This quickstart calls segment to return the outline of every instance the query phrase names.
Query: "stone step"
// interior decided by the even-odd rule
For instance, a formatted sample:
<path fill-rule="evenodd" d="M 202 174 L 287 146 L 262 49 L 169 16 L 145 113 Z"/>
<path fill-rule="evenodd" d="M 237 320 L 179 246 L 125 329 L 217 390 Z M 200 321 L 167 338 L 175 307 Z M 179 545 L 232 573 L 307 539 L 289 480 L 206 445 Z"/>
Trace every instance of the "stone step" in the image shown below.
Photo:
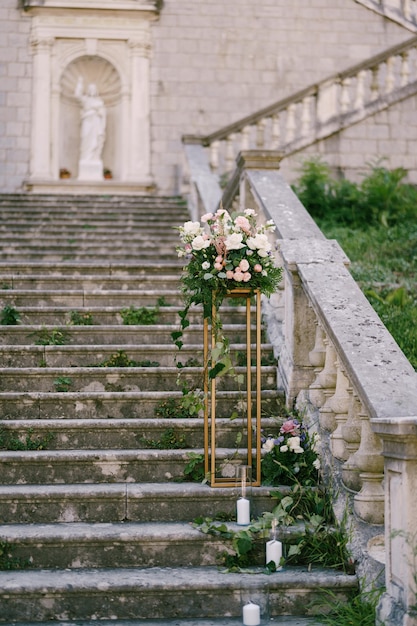
<path fill-rule="evenodd" d="M 80 325 L 72 321 L 72 314 L 74 311 L 74 307 L 55 307 L 19 307 L 18 313 L 20 314 L 19 323 L 25 325 L 46 326 Z M 120 306 L 104 306 L 102 307 L 93 307 L 83 308 L 77 311 L 80 315 L 85 314 L 90 315 L 94 325 L 119 325 L 123 324 Z M 166 306 L 160 306 L 157 316 L 157 319 L 160 324 L 170 324 L 178 327 L 179 321 L 178 313 L 182 307 Z M 237 315 L 242 315 L 244 310 L 237 307 L 222 308 L 222 322 L 226 324 L 231 324 Z M 192 310 L 188 317 L 191 325 L 201 324 L 202 315 L 200 310 Z"/>
<path fill-rule="evenodd" d="M 194 619 L 171 619 L 165 618 L 163 621 L 150 619 L 142 620 L 117 620 L 117 626 L 242 626 L 242 616 L 237 617 L 205 619 L 200 618 Z M 275 616 L 269 618 L 268 624 L 279 626 L 320 626 L 321 622 L 318 617 L 294 617 L 290 615 Z M 97 626 L 97 621 L 71 620 L 71 621 L 66 620 L 58 622 L 51 621 L 45 622 L 19 622 L 19 626 Z M 100 620 L 100 626 L 114 626 L 114 620 Z M 5 622 L 3 626 L 16 626 L 16 622 Z"/>
<path fill-rule="evenodd" d="M 154 273 L 144 273 L 140 273 L 121 276 L 120 275 L 110 276 L 106 274 L 102 275 L 80 275 L 76 276 L 66 275 L 59 276 L 49 275 L 27 275 L 21 276 L 4 274 L 0 276 L 0 282 L 10 284 L 11 290 L 20 290 L 53 291 L 62 287 L 62 291 L 78 290 L 82 289 L 90 293 L 98 290 L 103 291 L 124 291 L 146 289 L 152 288 L 158 290 L 162 293 L 164 285 L 169 290 L 178 289 L 179 282 L 178 277 L 178 273 L 166 274 Z"/>
<path fill-rule="evenodd" d="M 173 256 L 173 247 L 172 242 L 165 243 L 158 241 L 158 244 L 149 249 L 140 242 L 129 243 L 115 239 L 112 241 L 93 244 L 86 242 L 80 242 L 73 244 L 61 244 L 45 246 L 41 246 L 36 241 L 29 244 L 22 243 L 16 244 L 3 245 L 0 254 L 0 259 L 4 260 L 22 257 L 30 259 L 41 259 L 45 260 L 49 258 L 66 259 L 93 259 L 108 255 L 116 256 L 126 258 L 135 258 L 139 264 L 145 259 L 148 261 L 154 259 L 156 262 L 162 259 L 171 259 Z"/>
<path fill-rule="evenodd" d="M 153 260 L 143 260 L 139 266 L 136 262 L 113 261 L 113 260 L 102 263 L 88 262 L 76 262 L 67 261 L 59 265 L 55 266 L 45 262 L 33 262 L 29 263 L 24 261 L 4 261 L 0 262 L 0 280 L 3 281 L 3 277 L 7 277 L 12 279 L 29 275 L 40 276 L 45 276 L 49 275 L 57 277 L 66 276 L 88 276 L 97 275 L 119 277 L 129 276 L 132 275 L 137 276 L 153 274 L 162 274 L 165 276 L 175 276 L 179 281 L 179 271 L 184 263 L 181 260 L 174 257 L 168 261 L 164 260 L 156 262 Z"/>
<path fill-rule="evenodd" d="M 234 618 L 222 618 L 204 619 L 200 618 L 194 619 L 181 619 L 175 618 L 171 619 L 165 618 L 163 621 L 150 619 L 142 620 L 117 620 L 117 626 L 242 626 L 242 616 Z M 268 624 L 279 626 L 320 626 L 321 622 L 318 617 L 297 617 L 285 615 L 283 616 L 269 617 Z M 96 620 L 90 621 L 67 620 L 58 622 L 54 621 L 42 622 L 19 622 L 19 626 L 97 626 Z M 114 626 L 114 621 L 100 620 L 100 626 Z M 11 622 L 3 623 L 4 626 L 16 626 L 15 622 Z"/>
<path fill-rule="evenodd" d="M 24 346 L 58 342 L 62 345 L 97 345 L 101 346 L 108 345 L 121 346 L 150 345 L 154 343 L 174 346 L 171 334 L 173 330 L 178 330 L 179 326 L 175 327 L 169 324 L 129 325 L 120 324 L 115 326 L 111 325 L 83 325 L 79 326 L 75 325 L 54 326 L 44 325 L 24 325 L 0 326 L 0 345 L 16 345 Z M 189 344 L 201 346 L 203 341 L 203 326 L 195 325 L 187 328 L 184 332 L 182 339 L 185 345 Z M 240 343 L 244 337 L 246 326 L 237 323 L 223 326 L 224 333 L 234 343 Z M 120 304 L 120 311 L 124 305 Z M 75 306 L 73 310 L 80 310 Z"/>
<path fill-rule="evenodd" d="M 203 455 L 203 448 L 171 450 L 145 449 L 131 449 L 125 450 L 118 448 L 105 450 L 101 449 L 91 450 L 44 450 L 2 451 L 0 458 L 0 484 L 5 485 L 42 484 L 109 483 L 160 482 L 179 481 L 185 478 L 184 470 L 188 463 L 192 454 Z M 216 448 L 216 459 L 220 466 L 223 462 L 232 468 L 234 462 L 245 460 L 245 450 L 233 448 Z"/>
<path fill-rule="evenodd" d="M 52 568 L 68 569 L 91 568 L 161 567 L 169 563 L 169 567 L 194 567 L 221 565 L 221 555 L 226 551 L 232 551 L 231 541 L 201 532 L 188 522 L 172 522 L 134 523 L 130 522 L 89 524 L 81 523 L 29 524 L 12 524 L 0 526 L 0 542 L 7 543 L 13 557 L 29 564 L 31 568 L 39 569 Z M 262 567 L 265 563 L 265 540 L 260 538 L 253 564 Z M 227 525 L 233 533 L 243 529 L 235 523 L 228 522 Z"/>
<path fill-rule="evenodd" d="M 179 353 L 177 347 L 172 343 L 155 344 L 106 344 L 58 346 L 54 345 L 41 346 L 37 345 L 0 345 L 0 367 L 20 367 L 24 368 L 45 367 L 66 367 L 99 366 L 108 362 L 118 354 L 139 364 L 169 367 L 174 367 L 178 361 L 184 364 L 189 363 L 203 367 L 203 348 L 195 344 L 185 344 Z M 241 354 L 245 359 L 246 349 L 246 344 L 230 344 L 230 353 L 237 359 Z M 265 356 L 272 354 L 272 344 L 261 344 L 261 353 Z"/>
<path fill-rule="evenodd" d="M 41 210 L 54 210 L 60 213 L 63 207 L 68 211 L 68 205 L 77 208 L 85 205 L 89 208 L 96 207 L 99 211 L 103 210 L 103 206 L 108 205 L 112 211 L 124 209 L 122 207 L 131 205 L 141 207 L 154 207 L 158 208 L 172 206 L 176 212 L 185 205 L 183 197 L 174 196 L 144 195 L 133 194 L 119 195 L 115 193 L 91 194 L 75 194 L 67 193 L 51 194 L 5 193 L 0 193 L 0 205 L 2 209 L 9 207 L 16 212 L 16 206 L 22 209 L 33 210 L 37 207 Z"/>
<path fill-rule="evenodd" d="M 236 516 L 236 500 L 237 494 L 234 488 L 214 488 L 195 482 L 183 482 L 147 483 L 114 483 L 110 482 L 66 484 L 32 484 L 0 485 L 0 518 L 3 524 L 24 523 L 86 522 L 91 523 L 106 522 L 190 522 L 199 516 L 212 517 L 216 514 L 223 513 L 228 516 Z M 252 488 L 251 505 L 251 515 L 255 519 L 267 511 L 272 511 L 277 501 L 271 495 L 277 488 L 263 487 Z M 282 486 L 279 491 L 287 493 L 290 489 Z"/>
<path fill-rule="evenodd" d="M 156 619 L 189 618 L 237 617 L 241 615 L 241 588 L 254 601 L 263 602 L 268 594 L 271 615 L 295 614 L 305 615 L 314 602 L 323 601 L 323 591 L 332 587 L 335 597 L 344 600 L 357 586 L 356 578 L 340 572 L 327 572 L 320 570 L 308 572 L 306 568 L 289 568 L 270 575 L 262 574 L 220 573 L 216 567 L 193 568 L 150 568 L 54 570 L 39 570 L 35 576 L 28 571 L 0 572 L 0 600 L 2 607 L 0 622 L 24 620 L 29 621 L 55 620 L 58 614 L 61 620 L 89 619 L 102 620 L 145 619 L 151 617 Z"/>
<path fill-rule="evenodd" d="M 66 384 L 67 389 L 73 391 L 136 391 L 153 391 L 162 390 L 167 391 L 175 388 L 179 369 L 175 367 L 66 367 L 59 368 L 40 367 L 36 368 L 3 368 L 0 380 L 0 392 L 15 391 L 39 391 L 44 392 L 61 391 L 63 379 L 71 379 Z M 188 384 L 190 388 L 202 386 L 202 372 L 201 367 L 186 367 L 181 370 L 183 384 Z M 261 372 L 261 384 L 263 389 L 276 389 L 276 366 L 264 366 Z M 218 378 L 217 390 L 236 390 L 236 382 L 231 376 Z M 244 376 L 241 388 L 245 389 L 246 381 L 246 367 L 235 367 L 236 374 Z M 253 367 L 253 379 L 256 371 Z"/>
<path fill-rule="evenodd" d="M 1 439 L 18 439 L 24 444 L 28 435 L 32 441 L 45 441 L 46 450 L 82 450 L 131 449 L 136 450 L 157 447 L 157 443 L 164 440 L 164 436 L 168 432 L 186 448 L 204 448 L 203 418 L 160 418 L 92 419 L 87 418 L 73 419 L 69 417 L 64 419 L 4 419 L 0 420 L 0 450 L 4 447 Z M 216 439 L 218 447 L 234 447 L 237 435 L 243 433 L 246 427 L 246 415 L 239 419 L 233 419 L 216 417 Z M 262 418 L 262 428 L 267 432 L 278 423 L 268 418 Z M 246 437 L 242 435 L 241 445 L 246 445 Z"/>
<path fill-rule="evenodd" d="M 0 413 L 4 419 L 90 419 L 109 418 L 113 419 L 136 418 L 150 419 L 158 415 L 155 411 L 168 404 L 172 400 L 181 400 L 182 392 L 177 390 L 141 392 L 136 391 L 116 392 L 69 392 L 0 392 Z M 229 417 L 241 397 L 241 391 L 217 391 L 216 396 L 216 416 L 221 417 Z M 280 392 L 274 389 L 272 390 L 262 390 L 262 407 L 270 414 L 280 415 Z"/>
<path fill-rule="evenodd" d="M 181 294 L 178 289 L 171 289 L 155 290 L 151 288 L 144 290 L 133 289 L 125 292 L 113 290 L 99 290 L 91 292 L 86 292 L 82 289 L 65 290 L 60 289 L 45 291 L 11 289 L 11 285 L 4 281 L 0 281 L 0 288 L 2 288 L 1 299 L 3 306 L 7 305 L 16 307 L 27 306 L 55 306 L 53 305 L 72 307 L 72 309 L 87 308 L 91 306 L 119 306 L 123 308 L 131 306 L 138 306 L 153 307 L 157 305 L 162 295 L 168 305 L 181 306 L 182 302 Z"/>

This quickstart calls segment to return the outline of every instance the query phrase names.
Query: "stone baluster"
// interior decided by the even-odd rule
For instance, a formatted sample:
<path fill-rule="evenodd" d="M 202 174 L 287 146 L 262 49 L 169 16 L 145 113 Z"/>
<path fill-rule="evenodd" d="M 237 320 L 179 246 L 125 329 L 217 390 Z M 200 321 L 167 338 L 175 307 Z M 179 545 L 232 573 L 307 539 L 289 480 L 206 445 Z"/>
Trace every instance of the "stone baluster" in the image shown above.
<path fill-rule="evenodd" d="M 354 461 L 354 453 L 359 449 L 361 434 L 361 424 L 359 416 L 361 406 L 358 396 L 354 392 L 352 387 L 348 387 L 348 392 L 350 396 L 348 417 L 342 428 L 342 433 L 345 443 L 348 458 L 342 467 L 342 479 L 345 486 L 352 491 L 359 491 L 361 484 L 358 467 Z"/>
<path fill-rule="evenodd" d="M 411 13 L 410 0 L 403 0 L 403 10 L 404 18 L 407 20 L 411 19 Z"/>
<path fill-rule="evenodd" d="M 361 405 L 359 416 L 361 427 L 361 438 L 359 447 L 350 460 L 353 464 L 359 468 L 362 485 L 360 492 L 354 496 L 354 510 L 361 519 L 372 524 L 382 524 L 384 520 L 384 510 L 385 498 L 382 483 L 384 476 L 384 462 L 382 441 L 372 430 L 368 414 Z"/>
<path fill-rule="evenodd" d="M 249 150 L 250 148 L 250 126 L 245 126 L 242 130 L 240 135 L 241 137 L 240 147 L 241 145 L 241 151 Z"/>
<path fill-rule="evenodd" d="M 227 137 L 226 141 L 225 156 L 225 172 L 229 172 L 233 170 L 235 166 L 235 158 L 234 141 L 236 135 L 232 134 Z"/>
<path fill-rule="evenodd" d="M 214 141 L 210 146 L 210 166 L 212 170 L 212 171 L 217 172 L 217 171 L 219 167 L 219 141 Z"/>
<path fill-rule="evenodd" d="M 336 358 L 336 386 L 334 394 L 327 402 L 328 406 L 333 413 L 336 424 L 336 429 L 331 433 L 330 442 L 331 451 L 334 457 L 342 461 L 346 461 L 348 457 L 345 441 L 342 433 L 343 427 L 348 418 L 348 414 L 350 401 L 350 396 L 348 392 L 349 384 L 348 378 L 346 377 L 339 358 Z"/>
<path fill-rule="evenodd" d="M 311 124 L 311 103 L 312 99 L 311 96 L 307 96 L 307 97 L 303 99 L 302 106 L 301 129 L 302 136 L 308 136 L 310 132 Z"/>
<path fill-rule="evenodd" d="M 401 54 L 401 64 L 400 79 L 400 83 L 401 87 L 408 85 L 409 81 L 410 72 L 408 60 L 408 54 L 409 53 L 405 52 Z"/>
<path fill-rule="evenodd" d="M 274 114 L 271 119 L 272 123 L 271 134 L 271 147 L 272 149 L 276 149 L 279 147 L 280 143 L 280 119 L 279 114 Z"/>
<path fill-rule="evenodd" d="M 324 391 L 334 389 L 336 384 L 336 370 L 335 366 L 336 358 L 336 354 L 333 346 L 328 338 L 324 337 L 323 341 L 326 347 L 325 362 L 323 369 L 318 374 L 314 382 L 309 386 L 309 398 L 311 403 L 315 406 L 319 408 L 324 405 L 326 398 Z"/>
<path fill-rule="evenodd" d="M 326 352 L 326 348 L 324 342 L 325 334 L 323 329 L 321 325 L 317 322 L 316 323 L 315 343 L 313 349 L 309 353 L 309 361 L 311 365 L 315 368 L 316 375 L 324 367 Z"/>
<path fill-rule="evenodd" d="M 395 82 L 394 75 L 394 61 L 395 61 L 394 57 L 389 57 L 386 62 L 386 72 L 385 87 L 385 91 L 386 93 L 390 93 L 393 91 Z"/>
<path fill-rule="evenodd" d="M 379 84 L 378 80 L 379 74 L 379 66 L 375 66 L 371 71 L 372 73 L 371 84 L 370 86 L 371 94 L 370 98 L 372 102 L 373 101 L 377 100 L 379 96 Z"/>
<path fill-rule="evenodd" d="M 364 105 L 365 84 L 366 74 L 366 70 L 362 70 L 357 74 L 356 94 L 355 105 L 355 109 L 362 109 Z"/>
<path fill-rule="evenodd" d="M 262 149 L 265 145 L 265 119 L 262 119 L 257 122 L 256 127 L 256 145 L 257 149 Z"/>
<path fill-rule="evenodd" d="M 346 113 L 350 107 L 350 95 L 349 91 L 350 85 L 350 78 L 346 78 L 342 81 L 341 85 L 340 108 L 342 114 Z"/>
<path fill-rule="evenodd" d="M 295 116 L 295 109 L 296 105 L 293 103 L 289 105 L 287 110 L 286 131 L 286 142 L 288 143 L 294 140 L 296 127 Z"/>

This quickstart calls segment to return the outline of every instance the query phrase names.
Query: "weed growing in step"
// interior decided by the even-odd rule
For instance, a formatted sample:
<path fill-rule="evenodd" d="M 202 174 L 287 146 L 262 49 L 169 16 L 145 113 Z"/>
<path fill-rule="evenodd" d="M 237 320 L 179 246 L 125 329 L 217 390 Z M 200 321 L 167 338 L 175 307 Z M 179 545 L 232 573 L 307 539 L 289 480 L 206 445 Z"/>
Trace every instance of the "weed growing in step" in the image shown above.
<path fill-rule="evenodd" d="M 20 315 L 18 311 L 12 306 L 6 305 L 2 309 L 0 317 L 0 325 L 17 325 L 20 320 Z"/>
<path fill-rule="evenodd" d="M 1 289 L 5 290 L 9 290 L 13 288 L 12 287 L 10 284 L 6 283 L 2 283 L 1 285 Z"/>
<path fill-rule="evenodd" d="M 184 470 L 184 474 L 185 478 L 193 482 L 203 483 L 206 482 L 206 477 L 204 467 L 204 455 L 197 453 L 191 452 L 187 454 L 188 458 L 188 461 L 185 466 Z"/>
<path fill-rule="evenodd" d="M 152 308 L 145 307 L 141 307 L 137 308 L 131 305 L 129 308 L 122 309 L 120 313 L 124 325 L 152 325 L 157 323 L 157 319 L 159 312 L 159 306 Z"/>
<path fill-rule="evenodd" d="M 346 601 L 342 601 L 330 590 L 323 591 L 323 598 L 321 604 L 323 604 L 329 612 L 328 614 L 321 614 L 316 623 L 321 626 L 374 626 L 375 620 L 376 608 L 381 595 L 384 589 L 376 588 L 369 591 L 354 595 Z"/>
<path fill-rule="evenodd" d="M 184 419 L 194 417 L 202 417 L 204 409 L 204 395 L 201 389 L 197 389 L 191 390 L 183 389 L 183 394 L 181 398 L 177 398 L 171 397 L 157 405 L 154 410 L 155 417 L 165 418 Z"/>
<path fill-rule="evenodd" d="M 146 448 L 163 450 L 172 449 L 184 449 L 188 447 L 186 440 L 184 435 L 180 434 L 173 428 L 167 428 L 162 434 L 159 440 L 155 440 L 144 437 L 141 437 L 140 440 L 141 444 L 145 446 Z"/>
<path fill-rule="evenodd" d="M 0 541 L 0 570 L 11 570 L 28 568 L 31 564 L 29 560 L 18 557 L 13 556 L 14 546 L 4 541 Z"/>
<path fill-rule="evenodd" d="M 48 433 L 43 437 L 33 437 L 33 429 L 28 429 L 26 435 L 16 436 L 4 428 L 0 428 L 0 449 L 13 451 L 38 450 L 43 450 L 48 449 L 49 444 L 54 438 L 54 433 Z"/>
<path fill-rule="evenodd" d="M 61 376 L 54 380 L 53 383 L 56 391 L 59 392 L 68 392 L 71 387 L 72 385 L 73 387 L 73 382 L 71 378 L 65 376 Z"/>
<path fill-rule="evenodd" d="M 127 367 L 159 367 L 159 362 L 147 360 L 137 361 L 130 359 L 126 352 L 122 350 L 119 350 L 111 355 L 109 358 L 102 362 L 94 365 L 90 365 L 90 367 L 120 367 L 118 368 Z"/>
<path fill-rule="evenodd" d="M 35 345 L 65 345 L 69 343 L 70 334 L 67 331 L 56 328 L 51 329 L 44 327 L 41 330 L 30 334 L 29 336 L 35 338 Z"/>
<path fill-rule="evenodd" d="M 88 312 L 71 311 L 70 314 L 70 322 L 68 322 L 72 325 L 93 325 L 94 323 L 92 314 Z"/>

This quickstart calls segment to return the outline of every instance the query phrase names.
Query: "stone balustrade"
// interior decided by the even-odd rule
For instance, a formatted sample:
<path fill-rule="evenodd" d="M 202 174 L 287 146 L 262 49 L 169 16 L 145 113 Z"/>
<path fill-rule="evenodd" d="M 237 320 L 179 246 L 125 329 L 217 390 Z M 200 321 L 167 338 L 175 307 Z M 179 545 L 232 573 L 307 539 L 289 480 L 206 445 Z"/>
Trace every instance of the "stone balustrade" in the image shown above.
<path fill-rule="evenodd" d="M 385 16 L 390 19 L 399 23 L 411 31 L 417 32 L 417 5 L 416 0 L 357 0 L 355 1 L 378 13 Z"/>
<path fill-rule="evenodd" d="M 253 208 L 265 219 L 272 219 L 276 225 L 277 258 L 284 269 L 283 289 L 263 304 L 269 335 L 279 360 L 277 375 L 278 385 L 284 392 L 288 406 L 300 408 L 320 432 L 328 480 L 338 473 L 342 487 L 353 502 L 353 519 L 372 530 L 367 538 L 385 534 L 386 566 L 386 590 L 378 610 L 378 623 L 388 626 L 412 625 L 412 606 L 416 603 L 415 568 L 403 564 L 415 562 L 417 505 L 414 496 L 417 486 L 417 374 L 362 293 L 349 271 L 349 261 L 337 242 L 326 239 L 278 171 L 281 154 L 276 152 L 249 151 L 239 154 L 236 170 L 222 196 L 214 184 L 213 173 L 204 160 L 204 148 L 197 144 L 186 144 L 189 177 L 188 182 L 194 217 L 217 207 L 221 196 L 224 209 L 240 204 L 240 208 Z M 360 558 L 365 558 L 368 546 L 365 542 Z"/>
<path fill-rule="evenodd" d="M 184 136 L 184 144 L 200 144 L 206 148 L 211 171 L 220 177 L 229 177 L 234 168 L 237 156 L 241 151 L 254 150 L 278 150 L 283 154 L 289 154 L 302 149 L 374 114 L 417 91 L 417 36 L 409 40 L 327 79 L 300 91 L 295 94 L 215 132 L 206 136 Z"/>

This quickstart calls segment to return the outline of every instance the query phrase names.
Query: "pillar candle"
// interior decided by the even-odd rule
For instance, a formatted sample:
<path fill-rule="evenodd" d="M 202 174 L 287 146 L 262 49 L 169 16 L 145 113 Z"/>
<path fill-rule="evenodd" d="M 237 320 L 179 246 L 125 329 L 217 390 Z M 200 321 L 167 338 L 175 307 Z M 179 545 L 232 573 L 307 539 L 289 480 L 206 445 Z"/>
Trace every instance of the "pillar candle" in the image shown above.
<path fill-rule="evenodd" d="M 282 556 L 282 544 L 280 541 L 272 539 L 266 543 L 266 564 L 272 561 L 275 563 L 276 569 L 283 569 L 280 565 L 280 561 Z"/>
<path fill-rule="evenodd" d="M 258 626 L 261 624 L 260 613 L 260 606 L 254 603 L 250 602 L 248 604 L 244 605 L 243 610 L 243 626 Z"/>
<path fill-rule="evenodd" d="M 244 498 L 240 498 L 237 502 L 237 525 L 246 525 L 250 524 L 250 503 L 248 499 Z"/>

